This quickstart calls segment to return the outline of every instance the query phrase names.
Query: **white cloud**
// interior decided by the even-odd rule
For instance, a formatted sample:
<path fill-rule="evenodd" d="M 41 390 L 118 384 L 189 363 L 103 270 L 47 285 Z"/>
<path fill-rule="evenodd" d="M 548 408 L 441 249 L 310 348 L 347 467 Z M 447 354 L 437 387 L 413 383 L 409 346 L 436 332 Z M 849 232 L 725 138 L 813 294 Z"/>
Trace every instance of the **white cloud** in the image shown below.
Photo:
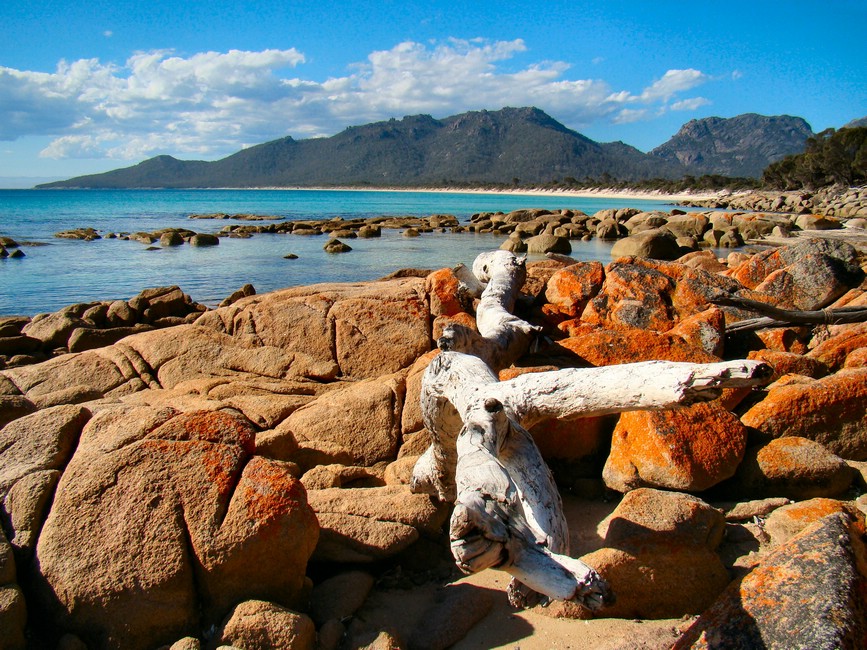
<path fill-rule="evenodd" d="M 211 157 L 228 154 L 245 146 L 290 134 L 297 138 L 334 134 L 346 126 L 417 113 L 428 113 L 441 117 L 468 110 L 535 105 L 576 129 L 603 119 L 620 123 L 654 118 L 652 109 L 709 79 L 698 70 L 670 70 L 636 95 L 627 89 L 613 89 L 605 80 L 570 78 L 568 64 L 557 61 L 538 62 L 515 71 L 502 71 L 499 64 L 527 51 L 524 41 L 452 40 L 431 43 L 403 42 L 388 50 L 373 51 L 364 62 L 353 65 L 345 76 L 318 81 L 304 78 L 295 70 L 303 69 L 304 55 L 293 48 L 283 50 L 204 52 L 182 58 L 169 51 L 136 52 L 121 66 L 90 59 L 59 63 L 53 74 L 0 68 L 0 141 L 40 134 L 55 137 L 40 155 L 53 158 L 106 156 L 129 160 L 165 153 Z M 670 108 L 683 111 L 702 98 L 675 101 Z"/>
<path fill-rule="evenodd" d="M 695 69 L 687 69 L 679 70 L 675 69 L 668 71 L 659 79 L 654 82 L 641 93 L 640 100 L 644 102 L 653 102 L 658 100 L 667 101 L 674 95 L 680 92 L 692 89 L 708 80 L 707 75 Z"/>
<path fill-rule="evenodd" d="M 75 158 L 80 159 L 105 157 L 105 152 L 103 146 L 104 141 L 111 139 L 111 135 L 106 135 L 101 136 L 81 135 L 69 135 L 56 138 L 43 151 L 41 155 L 45 157 L 58 159 L 65 158 Z"/>
<path fill-rule="evenodd" d="M 700 107 L 711 104 L 711 101 L 703 97 L 695 97 L 674 102 L 670 106 L 671 110 L 681 111 L 682 110 L 688 111 L 695 110 Z"/>
<path fill-rule="evenodd" d="M 637 122 L 646 118 L 649 114 L 648 109 L 633 109 L 623 108 L 614 117 L 612 121 L 617 124 L 623 124 Z"/>

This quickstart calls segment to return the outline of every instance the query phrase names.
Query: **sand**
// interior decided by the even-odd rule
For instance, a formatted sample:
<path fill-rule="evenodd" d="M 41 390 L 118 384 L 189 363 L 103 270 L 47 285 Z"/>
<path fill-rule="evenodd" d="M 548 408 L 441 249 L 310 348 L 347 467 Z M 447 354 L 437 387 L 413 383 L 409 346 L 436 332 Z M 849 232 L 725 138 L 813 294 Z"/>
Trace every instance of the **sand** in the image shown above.
<path fill-rule="evenodd" d="M 654 200 L 670 202 L 703 199 L 712 199 L 720 196 L 720 192 L 699 192 L 665 193 L 658 191 L 621 190 L 609 188 L 597 188 L 577 190 L 555 189 L 506 189 L 476 188 L 425 188 L 387 187 L 370 188 L 352 187 L 275 187 L 255 189 L 278 189 L 302 191 L 325 191 L 330 190 L 376 192 L 416 192 L 439 193 L 472 194 L 506 194 L 520 196 L 577 197 L 586 198 L 616 199 L 635 200 Z"/>
<path fill-rule="evenodd" d="M 475 575 L 462 577 L 455 569 L 452 579 L 427 582 L 410 588 L 376 587 L 355 617 L 367 627 L 394 630 L 401 639 L 409 639 L 413 632 L 437 601 L 437 595 L 445 583 L 471 585 L 478 590 L 479 598 L 490 597 L 494 605 L 486 616 L 474 625 L 467 635 L 451 647 L 457 650 L 491 650 L 495 649 L 522 650 L 668 650 L 695 618 L 651 620 L 634 620 L 607 618 L 584 620 L 558 617 L 564 608 L 557 602 L 548 607 L 537 606 L 526 610 L 514 609 L 508 602 L 505 591 L 511 576 L 501 571 L 487 570 Z M 564 507 L 569 524 L 573 556 L 579 556 L 601 547 L 604 541 L 596 534 L 597 524 L 614 509 L 616 502 L 582 500 L 564 495 Z"/>

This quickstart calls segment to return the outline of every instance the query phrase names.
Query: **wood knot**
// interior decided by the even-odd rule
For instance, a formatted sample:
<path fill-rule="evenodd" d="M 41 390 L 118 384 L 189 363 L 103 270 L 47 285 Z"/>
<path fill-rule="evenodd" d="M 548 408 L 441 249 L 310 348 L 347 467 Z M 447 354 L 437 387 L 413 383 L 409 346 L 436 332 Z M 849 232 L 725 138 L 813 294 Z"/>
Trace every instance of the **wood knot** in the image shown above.
<path fill-rule="evenodd" d="M 484 407 L 486 412 L 491 413 L 496 413 L 502 410 L 503 406 L 501 402 L 494 398 L 487 398 L 484 403 Z"/>

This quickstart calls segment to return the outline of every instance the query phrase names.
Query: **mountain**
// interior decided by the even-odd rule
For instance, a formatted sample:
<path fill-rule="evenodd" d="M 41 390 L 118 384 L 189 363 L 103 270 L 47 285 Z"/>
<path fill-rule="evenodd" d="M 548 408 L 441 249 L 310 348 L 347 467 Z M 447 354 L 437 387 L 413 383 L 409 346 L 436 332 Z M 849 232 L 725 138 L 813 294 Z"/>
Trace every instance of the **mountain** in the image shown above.
<path fill-rule="evenodd" d="M 190 188 L 195 187 L 269 187 L 358 185 L 387 186 L 442 185 L 448 182 L 481 183 L 511 183 L 517 178 L 522 183 L 542 183 L 570 177 L 577 179 L 611 177 L 630 181 L 656 177 L 679 178 L 686 172 L 680 163 L 661 160 L 620 142 L 600 144 L 562 125 L 537 108 L 506 108 L 496 111 L 469 112 L 439 120 L 424 114 L 348 128 L 332 137 L 297 140 L 288 137 L 253 146 L 217 161 L 182 161 L 169 156 L 158 156 L 131 167 L 43 185 L 39 187 L 133 188 L 142 187 Z"/>
<path fill-rule="evenodd" d="M 855 119 L 851 121 L 846 124 L 841 128 L 850 128 L 867 127 L 867 117 L 863 117 L 861 118 Z"/>
<path fill-rule="evenodd" d="M 689 121 L 667 142 L 651 151 L 651 155 L 673 163 L 677 162 L 687 167 L 692 175 L 714 174 L 758 178 L 769 164 L 781 159 L 787 155 L 803 153 L 807 138 L 814 135 L 808 123 L 801 118 L 789 116 L 765 116 L 754 114 L 744 114 L 731 118 L 711 117 Z"/>
<path fill-rule="evenodd" d="M 469 112 L 442 119 L 421 115 L 350 127 L 331 137 L 296 140 L 288 137 L 253 146 L 216 161 L 183 161 L 164 154 L 127 168 L 38 185 L 42 188 L 181 188 L 331 186 L 407 186 L 502 183 L 542 184 L 555 180 L 615 179 L 629 182 L 655 178 L 679 179 L 686 175 L 700 176 L 706 174 L 758 178 L 769 164 L 790 154 L 803 152 L 806 139 L 813 135 L 809 125 L 799 117 L 746 114 L 731 118 L 711 117 L 688 122 L 666 143 L 646 154 L 622 142 L 599 143 L 569 129 L 536 107 Z"/>

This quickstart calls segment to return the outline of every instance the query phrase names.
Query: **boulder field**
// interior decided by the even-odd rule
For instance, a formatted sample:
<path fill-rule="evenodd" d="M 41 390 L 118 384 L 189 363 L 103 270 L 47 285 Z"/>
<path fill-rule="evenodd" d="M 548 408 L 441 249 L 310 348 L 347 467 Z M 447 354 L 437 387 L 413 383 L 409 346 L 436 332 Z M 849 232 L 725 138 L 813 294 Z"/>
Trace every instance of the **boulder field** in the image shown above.
<path fill-rule="evenodd" d="M 313 285 L 258 295 L 247 289 L 218 309 L 204 310 L 174 289 L 154 291 L 135 304 L 91 304 L 105 329 L 128 328 L 78 352 L 69 341 L 85 319 L 86 307 L 16 325 L 35 348 L 65 347 L 64 354 L 0 370 L 0 647 L 7 648 L 446 648 L 469 635 L 486 646 L 523 644 L 533 628 L 507 638 L 483 624 L 506 599 L 505 593 L 460 582 L 448 558 L 448 505 L 409 491 L 411 468 L 430 443 L 419 405 L 420 382 L 442 328 L 451 322 L 474 327 L 474 309 L 451 268 L 427 273 L 403 273 L 375 282 Z M 574 553 L 608 580 L 618 600 L 596 618 L 672 622 L 673 631 L 641 646 L 656 648 L 766 647 L 859 648 L 867 646 L 867 498 L 867 324 L 778 325 L 750 331 L 732 327 L 756 314 L 718 301 L 737 297 L 793 311 L 867 307 L 864 258 L 844 240 L 800 239 L 792 245 L 722 259 L 707 250 L 667 262 L 633 255 L 604 264 L 558 256 L 530 264 L 517 313 L 543 330 L 535 347 L 500 376 L 659 359 L 700 362 L 753 357 L 774 367 L 773 381 L 761 390 L 729 389 L 712 402 L 671 410 L 542 422 L 531 430 L 567 501 Z M 591 614 L 569 602 L 534 607 L 563 621 L 579 644 Z M 440 585 L 439 596 L 409 628 L 412 586 Z M 375 609 L 386 593 L 404 594 L 405 609 L 383 624 Z"/>

